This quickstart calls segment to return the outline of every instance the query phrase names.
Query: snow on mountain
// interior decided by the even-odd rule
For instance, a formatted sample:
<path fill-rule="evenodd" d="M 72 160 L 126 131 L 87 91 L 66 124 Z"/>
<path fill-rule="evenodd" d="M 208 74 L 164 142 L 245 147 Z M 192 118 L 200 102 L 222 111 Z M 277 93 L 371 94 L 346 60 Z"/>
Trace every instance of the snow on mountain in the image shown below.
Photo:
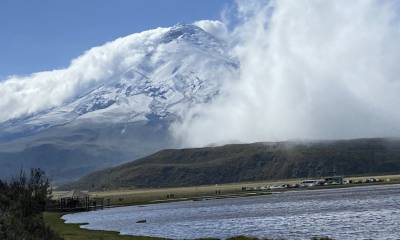
<path fill-rule="evenodd" d="M 175 140 L 169 130 L 171 124 L 183 117 L 185 113 L 193 107 L 212 101 L 220 92 L 224 81 L 232 79 L 238 71 L 237 63 L 229 56 L 227 47 L 223 41 L 195 25 L 178 25 L 168 28 L 160 28 L 130 35 L 91 49 L 73 61 L 69 68 L 33 74 L 26 77 L 16 77 L 0 82 L 0 93 L 3 101 L 0 101 L 0 156 L 0 177 L 15 173 L 22 168 L 41 167 L 56 182 L 63 182 L 76 179 L 92 171 L 112 166 L 144 156 L 164 148 L 176 147 Z"/>
<path fill-rule="evenodd" d="M 82 76 L 79 85 L 85 85 L 81 93 L 68 99 L 60 104 L 29 115 L 15 118 L 1 123 L 3 134 L 26 131 L 35 132 L 55 126 L 82 121 L 111 122 L 127 122 L 159 120 L 170 117 L 179 117 L 188 109 L 197 104 L 205 103 L 213 99 L 219 92 L 223 80 L 231 78 L 237 71 L 237 64 L 230 57 L 224 43 L 209 33 L 194 25 L 178 25 L 168 28 L 161 28 L 127 36 L 90 50 L 73 62 L 67 71 L 79 68 L 87 68 L 88 73 L 94 69 L 101 72 L 93 80 L 93 75 Z M 77 79 L 63 79 L 74 83 Z M 74 78 L 73 74 L 63 74 Z"/>

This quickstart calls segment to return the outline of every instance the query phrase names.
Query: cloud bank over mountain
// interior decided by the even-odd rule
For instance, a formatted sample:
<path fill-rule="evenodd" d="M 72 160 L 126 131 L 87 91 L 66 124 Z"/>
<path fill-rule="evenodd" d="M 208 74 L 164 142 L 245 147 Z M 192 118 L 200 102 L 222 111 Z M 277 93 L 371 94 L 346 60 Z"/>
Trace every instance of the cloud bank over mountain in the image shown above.
<path fill-rule="evenodd" d="M 28 76 L 12 76 L 0 83 L 0 95 L 2 99 L 0 102 L 0 122 L 27 115 L 58 106 L 90 90 L 93 86 L 97 86 L 119 74 L 121 69 L 125 69 L 138 64 L 145 58 L 147 51 L 143 51 L 143 44 L 150 52 L 155 43 L 152 39 L 156 39 L 169 30 L 166 28 L 160 28 L 130 35 L 91 49 L 79 57 L 73 60 L 68 68 L 64 69 L 35 73 Z"/>
<path fill-rule="evenodd" d="M 396 110 L 400 107 L 400 69 L 398 65 L 400 57 L 400 14 L 398 2 L 370 0 L 350 1 L 238 1 L 235 16 L 240 24 L 229 33 L 228 39 L 236 43 L 231 53 L 240 61 L 240 76 L 230 81 L 224 87 L 225 92 L 211 104 L 194 109 L 188 114 L 184 121 L 174 125 L 175 134 L 185 145 L 198 146 L 213 143 L 265 141 L 292 139 L 316 139 L 385 136 L 400 136 L 400 112 Z"/>
<path fill-rule="evenodd" d="M 235 76 L 218 72 L 204 76 L 219 76 L 222 83 L 218 96 L 211 101 L 193 106 L 170 127 L 171 132 L 183 146 L 199 146 L 215 143 L 270 141 L 292 139 L 316 139 L 394 136 L 400 136 L 400 112 L 396 110 L 400 105 L 400 69 L 398 65 L 400 57 L 400 6 L 396 1 L 361 0 L 349 1 L 342 0 L 326 2 L 314 1 L 262 1 L 245 0 L 236 2 L 235 12 L 224 15 L 223 20 L 202 20 L 193 23 L 229 46 L 229 55 L 239 63 L 239 73 Z M 93 48 L 71 62 L 69 68 L 37 73 L 27 76 L 12 76 L 0 82 L 0 122 L 32 114 L 62 105 L 113 79 L 117 80 L 129 66 L 139 66 L 154 49 L 157 39 L 167 32 L 169 28 L 159 28 L 117 39 L 102 46 Z M 208 72 L 214 69 L 204 65 L 198 72 Z"/>

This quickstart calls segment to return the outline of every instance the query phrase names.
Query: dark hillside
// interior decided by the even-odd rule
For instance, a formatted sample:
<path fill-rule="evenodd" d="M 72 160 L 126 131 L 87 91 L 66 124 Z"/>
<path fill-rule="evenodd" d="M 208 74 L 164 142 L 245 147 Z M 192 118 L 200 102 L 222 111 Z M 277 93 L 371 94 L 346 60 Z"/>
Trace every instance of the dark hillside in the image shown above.
<path fill-rule="evenodd" d="M 224 145 L 226 146 L 188 149 L 163 150 L 144 158 L 116 167 L 96 172 L 82 178 L 78 181 L 63 187 L 65 188 L 96 189 L 109 189 L 125 187 L 162 187 L 198 185 L 260 180 L 326 176 L 334 174 L 343 175 L 353 175 L 395 173 L 400 173 L 400 140 L 394 139 L 357 139 L 353 140 L 309 142 L 284 142 Z"/>

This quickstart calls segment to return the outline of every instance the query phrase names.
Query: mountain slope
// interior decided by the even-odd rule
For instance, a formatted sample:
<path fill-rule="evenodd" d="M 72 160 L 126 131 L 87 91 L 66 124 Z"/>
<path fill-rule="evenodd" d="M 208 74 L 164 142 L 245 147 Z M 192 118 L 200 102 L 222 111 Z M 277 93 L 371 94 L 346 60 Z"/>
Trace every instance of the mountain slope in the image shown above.
<path fill-rule="evenodd" d="M 164 187 L 214 184 L 259 180 L 325 176 L 334 174 L 348 175 L 394 173 L 400 172 L 400 140 L 394 139 L 357 139 L 355 140 L 331 141 L 296 143 L 292 142 L 264 143 L 225 145 L 227 146 L 189 149 L 163 150 L 147 157 L 112 168 L 96 172 L 82 178 L 77 182 L 64 186 L 64 188 L 92 189 L 111 189 L 129 187 Z"/>
<path fill-rule="evenodd" d="M 38 167 L 44 168 L 55 181 L 69 181 L 91 171 L 137 158 L 166 147 L 174 147 L 174 142 L 168 130 L 171 123 L 181 118 L 184 113 L 194 106 L 212 101 L 219 92 L 223 80 L 231 78 L 237 73 L 237 64 L 227 53 L 225 43 L 195 25 L 177 25 L 170 28 L 161 28 L 131 35 L 92 49 L 73 62 L 69 68 L 55 73 L 57 78 L 70 77 L 61 81 L 79 82 L 80 90 L 62 103 L 31 114 L 10 119 L 0 123 L 0 177 L 15 172 L 21 168 Z M 85 72 L 80 74 L 75 73 L 73 69 L 84 68 Z"/>
<path fill-rule="evenodd" d="M 179 114 L 190 106 L 209 101 L 220 91 L 221 83 L 223 79 L 236 73 L 237 65 L 227 54 L 224 43 L 198 27 L 191 25 L 178 25 L 171 28 L 159 29 L 153 33 L 154 30 L 132 35 L 93 49 L 83 56 L 84 60 L 96 64 L 96 68 L 104 66 L 109 74 L 102 75 L 81 94 L 58 106 L 30 115 L 12 119 L 1 123 L 1 138 L 9 140 L 13 139 L 12 135 L 21 132 L 34 132 L 75 121 L 92 120 L 98 122 L 133 122 L 143 120 L 156 117 L 161 120 L 171 114 Z M 104 61 L 92 60 L 91 52 L 96 50 L 96 55 L 103 54 L 113 54 L 118 56 L 104 56 Z M 118 51 L 129 51 L 120 57 Z M 108 50 L 109 45 L 118 50 Z"/>

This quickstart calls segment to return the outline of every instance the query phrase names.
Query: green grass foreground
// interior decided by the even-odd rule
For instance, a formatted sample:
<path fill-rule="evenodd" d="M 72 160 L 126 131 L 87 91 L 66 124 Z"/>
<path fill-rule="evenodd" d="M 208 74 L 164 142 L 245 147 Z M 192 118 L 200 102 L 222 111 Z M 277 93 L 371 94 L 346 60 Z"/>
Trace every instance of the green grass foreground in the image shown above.
<path fill-rule="evenodd" d="M 80 224 L 66 224 L 62 218 L 62 213 L 44 212 L 43 217 L 46 224 L 48 226 L 55 232 L 60 236 L 66 240 L 161 240 L 162 238 L 145 237 L 137 236 L 127 236 L 121 235 L 117 232 L 109 231 L 89 230 L 80 228 Z"/>

